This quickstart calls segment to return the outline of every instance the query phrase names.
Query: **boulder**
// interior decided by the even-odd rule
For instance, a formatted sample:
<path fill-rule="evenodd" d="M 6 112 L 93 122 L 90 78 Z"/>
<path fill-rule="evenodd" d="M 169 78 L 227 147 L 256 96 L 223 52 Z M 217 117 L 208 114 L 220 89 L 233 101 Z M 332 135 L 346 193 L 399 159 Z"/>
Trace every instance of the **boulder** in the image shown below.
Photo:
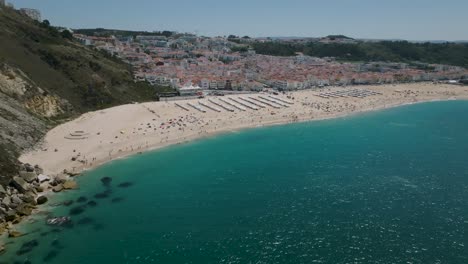
<path fill-rule="evenodd" d="M 39 188 L 40 186 L 43 190 L 47 190 L 51 188 L 52 186 L 49 184 L 51 183 L 45 182 L 41 184 L 40 184 Z"/>
<path fill-rule="evenodd" d="M 34 167 L 31 165 L 27 163 L 23 165 L 25 166 L 24 167 L 27 172 L 34 172 Z"/>
<path fill-rule="evenodd" d="M 20 177 L 24 179 L 26 182 L 30 183 L 36 180 L 37 178 L 37 174 L 33 171 L 34 172 L 20 171 L 19 173 Z"/>
<path fill-rule="evenodd" d="M 3 234 L 7 228 L 7 223 L 0 223 L 0 234 Z"/>
<path fill-rule="evenodd" d="M 3 198 L 1 202 L 4 206 L 9 207 L 11 204 L 11 198 L 8 196 L 7 196 Z"/>
<path fill-rule="evenodd" d="M 62 184 L 68 180 L 68 176 L 66 175 L 60 174 L 62 175 L 57 175 L 54 180 L 54 182 L 56 182 L 58 184 Z"/>
<path fill-rule="evenodd" d="M 17 211 L 18 215 L 23 216 L 28 216 L 32 214 L 32 210 L 33 208 L 29 205 L 25 204 L 21 204 L 16 210 L 16 213 Z"/>
<path fill-rule="evenodd" d="M 37 178 L 40 184 L 41 183 L 47 181 L 51 180 L 50 179 L 50 177 L 46 175 L 42 174 L 39 174 Z"/>
<path fill-rule="evenodd" d="M 21 198 L 24 202 L 32 204 L 35 204 L 35 197 L 36 195 L 32 192 L 28 192 L 24 194 Z"/>
<path fill-rule="evenodd" d="M 19 196 L 18 194 L 13 194 L 11 197 L 11 202 L 18 205 L 22 203 L 23 203 L 23 202 Z"/>
<path fill-rule="evenodd" d="M 37 204 L 42 205 L 40 204 L 45 204 L 48 200 L 49 199 L 45 196 L 41 196 L 37 198 Z"/>
<path fill-rule="evenodd" d="M 0 245 L 0 255 L 4 254 L 5 252 L 5 245 L 1 244 Z"/>
<path fill-rule="evenodd" d="M 66 189 L 76 189 L 78 186 L 76 182 L 74 181 L 68 180 L 70 181 L 65 181 L 67 182 L 63 183 L 63 188 Z"/>
<path fill-rule="evenodd" d="M 16 176 L 12 179 L 11 183 L 18 191 L 22 192 L 26 192 L 30 187 L 28 183 L 22 178 L 18 176 Z"/>
<path fill-rule="evenodd" d="M 6 194 L 7 192 L 4 187 L 0 184 L 0 195 L 2 195 L 2 196 Z"/>
<path fill-rule="evenodd" d="M 10 211 L 7 211 L 5 218 L 6 221 L 13 221 L 15 220 L 17 216 L 16 215 L 16 211 L 12 210 L 8 210 Z"/>
<path fill-rule="evenodd" d="M 34 168 L 35 170 L 35 171 L 38 175 L 43 173 L 43 169 L 41 168 L 37 165 L 36 164 Z"/>
<path fill-rule="evenodd" d="M 62 184 L 58 184 L 58 185 L 52 188 L 53 192 L 61 192 L 63 189 L 63 185 Z"/>
<path fill-rule="evenodd" d="M 42 186 L 38 186 L 35 188 L 38 193 L 39 191 L 39 193 L 44 191 L 44 188 Z"/>
<path fill-rule="evenodd" d="M 14 230 L 10 230 L 9 233 L 9 237 L 10 237 L 14 238 L 19 237 L 23 235 L 22 233 Z"/>

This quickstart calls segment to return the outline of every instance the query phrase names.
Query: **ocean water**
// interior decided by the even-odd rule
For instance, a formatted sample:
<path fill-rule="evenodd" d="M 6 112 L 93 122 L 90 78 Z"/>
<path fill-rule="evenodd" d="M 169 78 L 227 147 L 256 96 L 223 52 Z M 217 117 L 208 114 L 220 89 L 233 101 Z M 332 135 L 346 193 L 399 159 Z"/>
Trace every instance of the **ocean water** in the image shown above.
<path fill-rule="evenodd" d="M 51 228 L 44 224 L 44 215 L 37 216 L 37 222 L 26 226 L 31 234 L 11 241 L 7 253 L 0 257 L 0 263 L 100 264 L 105 263 L 195 263 L 403 263 L 468 263 L 468 101 L 450 101 L 419 104 L 337 119 L 247 130 L 192 142 L 112 162 L 94 170 L 79 178 L 80 189 L 55 196 L 44 209 L 56 216 L 71 215 L 74 225 L 66 228 Z M 111 177 L 112 181 L 107 187 L 102 184 L 101 177 Z M 70 200 L 75 201 L 70 206 L 60 204 Z"/>

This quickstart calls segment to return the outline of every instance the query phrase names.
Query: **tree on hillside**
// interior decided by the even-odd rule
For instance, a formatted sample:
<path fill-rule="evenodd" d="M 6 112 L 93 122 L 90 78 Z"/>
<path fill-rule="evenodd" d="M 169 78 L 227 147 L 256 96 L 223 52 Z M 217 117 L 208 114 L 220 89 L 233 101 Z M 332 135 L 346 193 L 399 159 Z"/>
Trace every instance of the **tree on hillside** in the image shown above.
<path fill-rule="evenodd" d="M 41 23 L 41 27 L 42 26 L 46 28 L 50 27 L 50 23 L 49 20 L 45 19 L 47 20 L 43 20 Z"/>
<path fill-rule="evenodd" d="M 67 39 L 72 40 L 73 38 L 73 37 L 72 33 L 68 30 L 63 30 L 61 33 L 61 37 Z"/>

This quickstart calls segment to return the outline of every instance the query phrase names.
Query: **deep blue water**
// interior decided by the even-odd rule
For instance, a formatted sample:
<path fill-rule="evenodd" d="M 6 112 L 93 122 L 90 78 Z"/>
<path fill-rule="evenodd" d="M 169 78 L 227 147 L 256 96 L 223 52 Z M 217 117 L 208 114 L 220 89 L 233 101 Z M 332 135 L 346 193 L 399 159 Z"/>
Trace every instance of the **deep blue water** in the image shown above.
<path fill-rule="evenodd" d="M 0 257 L 0 261 L 61 264 L 124 263 L 401 263 L 468 263 L 468 101 L 451 101 L 420 104 L 338 119 L 248 130 L 170 147 L 162 150 L 112 162 L 88 173 L 79 179 L 81 189 L 55 196 L 49 205 L 69 200 L 75 200 L 71 206 L 43 207 L 54 215 L 68 215 L 73 208 L 74 227 L 54 230 L 44 225 L 44 216 L 38 216 L 39 222 L 27 226 L 32 233 L 8 244 L 8 253 Z M 24 242 L 36 241 L 31 251 L 20 255 L 16 253 Z M 76 201 L 81 195 L 98 203 L 93 207 Z M 113 178 L 110 187 L 104 187 L 100 180 L 104 175 Z M 126 182 L 131 186 L 117 187 Z"/>

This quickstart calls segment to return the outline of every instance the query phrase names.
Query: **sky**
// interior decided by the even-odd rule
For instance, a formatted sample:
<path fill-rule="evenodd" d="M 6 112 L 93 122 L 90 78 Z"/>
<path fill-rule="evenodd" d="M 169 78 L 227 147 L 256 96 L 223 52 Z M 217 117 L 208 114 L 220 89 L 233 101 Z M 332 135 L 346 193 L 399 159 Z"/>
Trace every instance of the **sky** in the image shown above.
<path fill-rule="evenodd" d="M 334 34 L 341 34 L 356 38 L 423 40 L 468 40 L 468 14 L 468 0 L 462 0 L 282 0 L 164 0 L 6 0 L 14 4 L 16 8 L 27 7 L 40 9 L 44 19 L 48 19 L 53 25 L 75 28 L 104 28 L 155 31 L 165 30 L 194 33 L 205 36 L 246 35 L 253 37 L 283 36 L 318 37 Z"/>

